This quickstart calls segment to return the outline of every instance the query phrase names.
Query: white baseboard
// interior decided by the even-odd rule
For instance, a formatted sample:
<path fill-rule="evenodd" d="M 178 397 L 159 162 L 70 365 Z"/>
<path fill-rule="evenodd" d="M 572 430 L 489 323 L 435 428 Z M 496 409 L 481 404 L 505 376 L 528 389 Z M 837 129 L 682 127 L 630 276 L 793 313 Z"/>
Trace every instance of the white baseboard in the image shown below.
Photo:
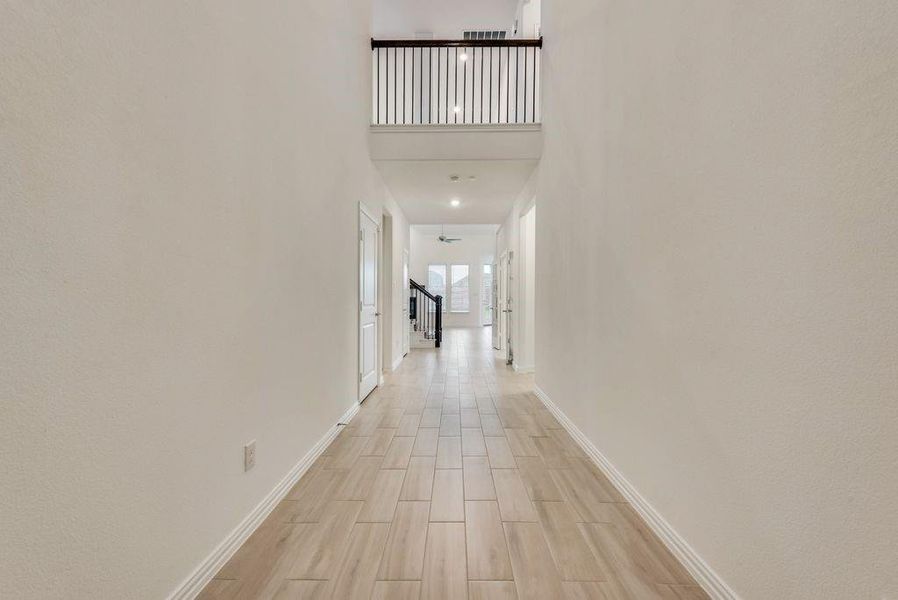
<path fill-rule="evenodd" d="M 614 466 L 561 410 L 557 407 L 543 390 L 535 385 L 535 394 L 585 452 L 640 515 L 646 523 L 690 573 L 713 600 L 739 600 L 738 596 L 674 529 L 661 515 Z"/>
<path fill-rule="evenodd" d="M 359 411 L 359 402 L 354 402 L 351 408 L 344 413 L 337 424 L 330 428 L 327 432 L 291 470 L 277 485 L 215 549 L 170 595 L 168 600 L 194 600 L 215 575 L 266 518 L 339 433 L 342 424 L 346 423 Z"/>
<path fill-rule="evenodd" d="M 518 363 L 514 362 L 512 366 L 515 371 L 519 373 L 531 373 L 535 371 L 534 366 L 520 365 Z"/>
<path fill-rule="evenodd" d="M 405 356 L 401 355 L 393 362 L 392 367 L 392 371 L 396 371 L 403 360 Z"/>

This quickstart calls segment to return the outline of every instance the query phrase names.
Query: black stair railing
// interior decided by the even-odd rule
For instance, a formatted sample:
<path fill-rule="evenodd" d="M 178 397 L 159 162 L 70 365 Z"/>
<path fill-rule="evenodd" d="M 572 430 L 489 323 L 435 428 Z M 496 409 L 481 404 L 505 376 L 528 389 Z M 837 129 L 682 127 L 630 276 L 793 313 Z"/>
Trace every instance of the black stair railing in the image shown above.
<path fill-rule="evenodd" d="M 534 39 L 397 40 L 371 40 L 372 54 L 372 125 L 532 124 L 540 122 L 540 65 L 542 38 Z"/>
<path fill-rule="evenodd" d="M 410 295 L 409 316 L 414 330 L 422 332 L 425 338 L 434 340 L 435 347 L 440 348 L 442 340 L 442 306 L 443 298 L 439 295 L 434 295 L 427 291 L 425 287 L 410 279 L 409 283 Z"/>

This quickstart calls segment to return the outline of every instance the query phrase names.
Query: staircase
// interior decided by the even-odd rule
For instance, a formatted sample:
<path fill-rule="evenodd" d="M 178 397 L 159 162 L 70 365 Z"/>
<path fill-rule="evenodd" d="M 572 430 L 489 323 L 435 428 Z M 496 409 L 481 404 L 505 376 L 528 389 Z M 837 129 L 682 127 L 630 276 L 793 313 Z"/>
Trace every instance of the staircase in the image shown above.
<path fill-rule="evenodd" d="M 409 284 L 410 348 L 440 348 L 442 340 L 442 316 L 443 298 L 439 295 L 434 295 L 427 291 L 425 287 L 410 279 Z"/>

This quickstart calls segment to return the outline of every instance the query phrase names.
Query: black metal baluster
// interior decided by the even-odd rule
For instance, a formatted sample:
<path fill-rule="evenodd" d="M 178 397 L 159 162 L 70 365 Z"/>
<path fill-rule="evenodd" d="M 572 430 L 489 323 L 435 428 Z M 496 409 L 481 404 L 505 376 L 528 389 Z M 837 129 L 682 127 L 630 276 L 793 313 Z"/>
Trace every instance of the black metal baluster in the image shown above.
<path fill-rule="evenodd" d="M 393 62 L 394 70 L 393 68 L 394 80 L 394 109 L 393 120 L 392 124 L 397 124 L 397 86 L 398 82 L 397 61 L 397 57 L 398 49 L 394 47 L 394 58 Z"/>
<path fill-rule="evenodd" d="M 527 80 L 528 58 L 528 48 L 525 48 L 524 51 L 525 56 L 524 75 L 524 98 L 523 102 L 524 112 L 524 122 L 528 121 L 527 120 Z"/>
<path fill-rule="evenodd" d="M 375 88 L 376 90 L 376 124 L 380 125 L 380 48 L 376 48 L 376 53 L 377 69 L 376 84 Z"/>
<path fill-rule="evenodd" d="M 464 60 L 462 65 L 463 75 L 463 87 L 462 110 L 462 123 L 466 123 L 466 111 L 467 105 L 466 101 L 467 97 L 466 89 L 467 73 L 467 64 L 472 61 L 468 60 Z M 467 55 L 467 49 L 463 49 L 463 54 L 470 59 L 471 57 Z"/>
<path fill-rule="evenodd" d="M 515 104 L 516 111 L 515 116 L 515 123 L 519 123 L 519 111 L 518 107 L 519 89 L 519 74 L 520 70 L 519 67 L 520 49 L 518 46 L 516 49 L 516 71 Z"/>
<path fill-rule="evenodd" d="M 454 123 L 458 123 L 457 122 L 458 113 L 456 109 L 458 106 L 457 82 L 458 78 L 458 48 L 456 45 L 455 50 L 455 59 L 454 68 L 455 73 L 454 80 L 454 91 L 453 89 L 454 101 L 453 108 L 454 118 L 453 116 Z"/>
<path fill-rule="evenodd" d="M 415 77 L 414 79 L 415 71 L 415 50 L 416 49 L 412 48 L 412 58 L 411 81 L 411 121 L 414 125 L 414 105 Z"/>
<path fill-rule="evenodd" d="M 491 115 L 492 99 L 492 91 L 493 71 L 492 67 L 493 61 L 493 49 L 494 48 L 490 47 L 490 74 L 489 81 L 488 104 L 488 122 L 492 123 Z"/>
<path fill-rule="evenodd" d="M 423 46 L 420 50 L 420 54 L 419 67 L 420 71 L 419 76 L 419 115 L 420 123 L 423 124 Z"/>
<path fill-rule="evenodd" d="M 448 114 L 449 108 L 448 102 L 449 94 L 448 88 L 450 76 L 449 73 L 449 50 L 447 47 L 446 56 L 446 73 L 447 77 L 446 86 L 446 116 L 445 123 L 448 124 L 449 120 Z"/>
<path fill-rule="evenodd" d="M 428 110 L 428 123 L 431 124 L 432 122 L 432 105 L 433 99 L 432 76 L 432 66 L 433 62 L 432 57 L 432 48 L 428 48 L 429 59 L 428 64 L 429 97 Z"/>
<path fill-rule="evenodd" d="M 402 85 L 403 93 L 403 124 L 407 123 L 406 122 L 406 64 L 406 49 L 407 48 L 403 47 L 403 87 Z"/>
<path fill-rule="evenodd" d="M 536 74 L 537 72 L 537 68 L 536 66 L 537 60 L 540 55 L 538 48 L 534 47 L 533 51 L 534 55 L 533 62 L 533 75 L 532 82 L 533 80 L 532 109 L 532 122 L 536 123 L 535 108 L 536 99 L 537 78 Z"/>
<path fill-rule="evenodd" d="M 438 71 L 436 103 L 437 103 L 437 122 L 439 125 L 439 109 L 440 89 L 442 73 L 441 72 L 440 49 L 436 48 L 438 53 L 437 58 Z"/>
<path fill-rule="evenodd" d="M 480 122 L 482 125 L 483 121 L 484 108 L 483 103 L 483 91 L 484 69 L 483 61 L 485 48 L 481 48 L 480 75 Z"/>
<path fill-rule="evenodd" d="M 506 47 L 506 64 L 505 68 L 506 76 L 506 108 L 505 119 L 504 123 L 510 123 L 510 100 L 511 96 L 510 91 L 510 47 Z"/>

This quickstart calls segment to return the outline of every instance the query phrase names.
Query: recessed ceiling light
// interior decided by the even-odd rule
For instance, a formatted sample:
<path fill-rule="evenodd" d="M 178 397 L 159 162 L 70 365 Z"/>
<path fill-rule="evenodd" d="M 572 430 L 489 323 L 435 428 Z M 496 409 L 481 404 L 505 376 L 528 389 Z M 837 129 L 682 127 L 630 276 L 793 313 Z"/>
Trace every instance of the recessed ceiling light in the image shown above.
<path fill-rule="evenodd" d="M 460 206 L 460 200 L 456 198 L 455 198 L 451 200 L 450 203 L 452 207 L 456 207 Z"/>
<path fill-rule="evenodd" d="M 470 180 L 476 180 L 476 176 L 474 175 L 469 175 L 468 178 Z"/>
<path fill-rule="evenodd" d="M 453 182 L 458 182 L 460 178 L 458 175 L 453 175 L 455 174 L 451 175 L 450 174 L 449 179 Z"/>

